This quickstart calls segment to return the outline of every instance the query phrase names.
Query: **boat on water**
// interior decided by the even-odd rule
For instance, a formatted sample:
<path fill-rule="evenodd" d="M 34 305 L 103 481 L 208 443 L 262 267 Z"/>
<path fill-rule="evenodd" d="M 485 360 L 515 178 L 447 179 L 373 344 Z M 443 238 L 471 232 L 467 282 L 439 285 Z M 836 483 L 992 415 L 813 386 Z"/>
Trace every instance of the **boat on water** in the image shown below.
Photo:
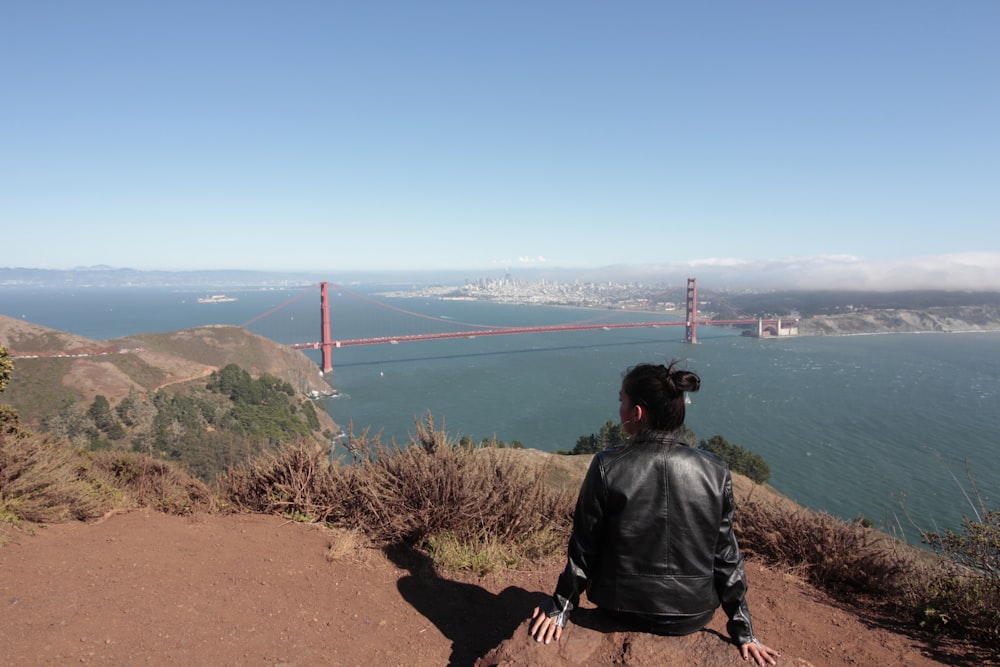
<path fill-rule="evenodd" d="M 197 301 L 199 303 L 216 303 L 233 302 L 238 300 L 238 298 L 229 296 L 222 294 L 217 295 L 213 295 L 206 297 L 198 298 Z"/>

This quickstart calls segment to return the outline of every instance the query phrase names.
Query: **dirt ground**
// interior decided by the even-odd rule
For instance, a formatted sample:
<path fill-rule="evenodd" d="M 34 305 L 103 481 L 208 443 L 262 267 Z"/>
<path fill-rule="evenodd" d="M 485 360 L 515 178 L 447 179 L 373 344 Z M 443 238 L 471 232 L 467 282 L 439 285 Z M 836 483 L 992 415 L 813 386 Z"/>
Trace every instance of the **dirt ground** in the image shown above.
<path fill-rule="evenodd" d="M 333 559 L 330 544 L 343 544 L 343 534 L 273 516 L 247 515 L 170 516 L 148 510 L 113 515 L 93 524 L 65 524 L 37 528 L 33 536 L 7 527 L 0 535 L 0 662 L 4 665 L 170 665 L 286 667 L 366 665 L 467 666 L 514 633 L 536 603 L 548 593 L 562 568 L 559 558 L 530 569 L 481 580 L 458 581 L 435 577 L 417 554 L 388 553 L 358 546 Z M 783 653 L 783 664 L 842 665 L 887 665 L 982 664 L 982 658 L 963 660 L 960 654 L 865 620 L 790 575 L 748 561 L 749 601 L 759 637 Z M 724 631 L 724 617 L 719 613 L 712 626 Z M 733 665 L 744 664 L 733 648 Z"/>

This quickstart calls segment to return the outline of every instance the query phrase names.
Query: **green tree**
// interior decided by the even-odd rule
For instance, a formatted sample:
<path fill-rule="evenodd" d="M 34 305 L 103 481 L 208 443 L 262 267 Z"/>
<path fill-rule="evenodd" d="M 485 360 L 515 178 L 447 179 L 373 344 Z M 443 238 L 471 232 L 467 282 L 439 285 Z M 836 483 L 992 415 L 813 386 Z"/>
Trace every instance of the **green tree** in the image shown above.
<path fill-rule="evenodd" d="M 107 432 L 114 421 L 114 418 L 109 401 L 105 396 L 98 394 L 88 409 L 88 414 L 93 420 L 96 427 L 101 431 Z"/>
<path fill-rule="evenodd" d="M 622 428 L 620 424 L 615 423 L 609 420 L 603 425 L 598 433 L 580 437 L 572 451 L 559 450 L 555 453 L 564 454 L 592 454 L 608 448 L 624 445 L 631 438 Z M 681 440 L 686 443 L 694 443 L 696 439 L 695 433 L 685 425 L 681 427 L 679 435 Z"/>
<path fill-rule="evenodd" d="M 0 432 L 11 435 L 21 432 L 18 413 L 12 406 L 4 404 L 0 404 Z M 4 391 L 13 375 L 14 365 L 8 351 L 5 346 L 0 346 L 0 394 Z"/>
<path fill-rule="evenodd" d="M 739 445 L 731 444 L 721 435 L 716 435 L 708 440 L 700 440 L 699 448 L 713 453 L 724 459 L 732 471 L 746 476 L 758 484 L 765 484 L 769 480 L 770 470 L 768 465 L 761 456 Z"/>
<path fill-rule="evenodd" d="M 130 390 L 129 395 L 122 399 L 116 407 L 115 411 L 121 421 L 128 426 L 133 426 L 135 423 L 132 416 L 137 402 L 137 392 L 133 386 Z"/>
<path fill-rule="evenodd" d="M 309 428 L 313 431 L 317 431 L 321 430 L 321 425 L 315 408 L 311 402 L 307 402 L 303 404 L 302 411 L 306 418 Z"/>
<path fill-rule="evenodd" d="M 114 440 L 121 440 L 127 436 L 127 432 L 120 421 L 114 420 L 109 426 L 106 432 L 109 439 Z"/>
<path fill-rule="evenodd" d="M 571 454 L 592 454 L 608 448 L 618 446 L 627 442 L 628 436 L 624 431 L 620 425 L 609 420 L 600 428 L 599 433 L 581 436 L 578 440 Z"/>
<path fill-rule="evenodd" d="M 157 411 L 156 407 L 133 387 L 131 387 L 128 395 L 115 407 L 115 412 L 121 423 L 131 429 L 132 445 L 134 450 L 148 453 L 152 453 L 152 427 Z M 109 432 L 109 436 L 113 437 Z"/>
<path fill-rule="evenodd" d="M 55 414 L 43 420 L 41 426 L 41 430 L 50 433 L 59 438 L 67 440 L 77 447 L 85 448 L 98 439 L 100 434 L 89 413 L 80 404 L 72 403 L 62 408 Z"/>
<path fill-rule="evenodd" d="M 206 387 L 210 391 L 228 396 L 233 403 L 228 415 L 220 416 L 207 409 L 205 413 L 206 419 L 217 419 L 229 429 L 276 444 L 300 436 L 308 436 L 310 432 L 319 430 L 320 424 L 314 408 L 309 403 L 300 410 L 297 403 L 291 400 L 295 393 L 290 384 L 266 373 L 254 380 L 249 373 L 235 364 L 230 364 L 219 371 L 212 373 Z"/>
<path fill-rule="evenodd" d="M 98 431 L 103 432 L 110 440 L 121 440 L 126 436 L 126 432 L 106 397 L 102 395 L 97 395 L 87 412 Z M 91 449 L 110 449 L 110 442 L 96 438 L 90 444 Z"/>
<path fill-rule="evenodd" d="M 220 370 L 211 372 L 207 386 L 207 390 L 227 395 L 234 401 L 241 400 L 252 402 L 256 402 L 255 398 L 251 396 L 253 380 L 248 372 L 235 364 L 229 364 Z"/>
<path fill-rule="evenodd" d="M 5 346 L 0 346 L 0 393 L 2 393 L 6 388 L 13 374 L 14 365 L 8 351 Z"/>

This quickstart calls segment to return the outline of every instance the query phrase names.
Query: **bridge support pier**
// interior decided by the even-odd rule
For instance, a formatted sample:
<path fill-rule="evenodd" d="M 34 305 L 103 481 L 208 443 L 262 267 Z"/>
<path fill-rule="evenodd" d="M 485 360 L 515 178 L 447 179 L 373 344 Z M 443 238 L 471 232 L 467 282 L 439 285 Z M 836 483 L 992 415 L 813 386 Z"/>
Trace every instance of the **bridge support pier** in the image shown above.
<path fill-rule="evenodd" d="M 332 372 L 332 349 L 333 345 L 330 334 L 330 326 L 328 288 L 328 282 L 320 282 L 321 304 L 321 336 L 320 340 L 321 358 L 321 372 L 326 375 Z"/>
<path fill-rule="evenodd" d="M 697 299 L 696 278 L 689 278 L 687 282 L 686 321 L 686 325 L 685 342 L 693 344 L 697 343 L 696 329 L 697 327 Z"/>

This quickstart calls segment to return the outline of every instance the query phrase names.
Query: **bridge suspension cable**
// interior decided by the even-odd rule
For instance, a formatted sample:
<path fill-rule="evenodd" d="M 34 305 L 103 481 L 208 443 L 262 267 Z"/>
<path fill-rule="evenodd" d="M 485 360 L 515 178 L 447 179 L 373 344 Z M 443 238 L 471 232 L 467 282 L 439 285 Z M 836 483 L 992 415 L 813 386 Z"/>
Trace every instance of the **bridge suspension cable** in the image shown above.
<path fill-rule="evenodd" d="M 499 325 L 488 325 L 464 322 L 456 320 L 437 317 L 404 309 L 394 305 L 385 303 L 356 292 L 347 289 L 329 282 L 329 286 L 339 291 L 350 295 L 360 300 L 368 302 L 377 305 L 382 308 L 402 313 L 408 315 L 433 321 L 442 322 L 476 328 L 489 329 L 508 329 L 517 327 L 511 327 Z"/>
<path fill-rule="evenodd" d="M 264 319 L 295 302 L 316 290 L 321 286 L 317 284 L 310 287 L 284 302 L 253 318 L 242 324 L 241 327 L 246 328 Z"/>
<path fill-rule="evenodd" d="M 671 326 L 686 326 L 685 342 L 697 343 L 697 325 L 758 325 L 758 336 L 769 330 L 774 335 L 781 335 L 781 320 L 753 318 L 717 320 L 702 320 L 698 318 L 698 300 L 696 280 L 692 278 L 688 281 L 686 312 L 686 319 L 633 322 L 608 322 L 619 312 L 613 311 L 574 323 L 533 326 L 492 325 L 467 322 L 416 312 L 378 300 L 336 284 L 324 282 L 312 286 L 283 303 L 252 319 L 242 326 L 247 327 L 271 315 L 319 288 L 321 297 L 320 341 L 290 344 L 291 348 L 320 350 L 322 357 L 321 368 L 324 373 L 332 372 L 332 351 L 337 348 L 363 345 L 392 344 L 404 342 L 539 333 L 549 333 L 603 329 L 652 328 Z M 430 333 L 388 334 L 335 339 L 331 334 L 330 321 L 329 287 L 358 300 L 372 304 L 381 309 L 397 312 L 411 317 L 467 328 L 461 331 L 441 331 Z"/>

